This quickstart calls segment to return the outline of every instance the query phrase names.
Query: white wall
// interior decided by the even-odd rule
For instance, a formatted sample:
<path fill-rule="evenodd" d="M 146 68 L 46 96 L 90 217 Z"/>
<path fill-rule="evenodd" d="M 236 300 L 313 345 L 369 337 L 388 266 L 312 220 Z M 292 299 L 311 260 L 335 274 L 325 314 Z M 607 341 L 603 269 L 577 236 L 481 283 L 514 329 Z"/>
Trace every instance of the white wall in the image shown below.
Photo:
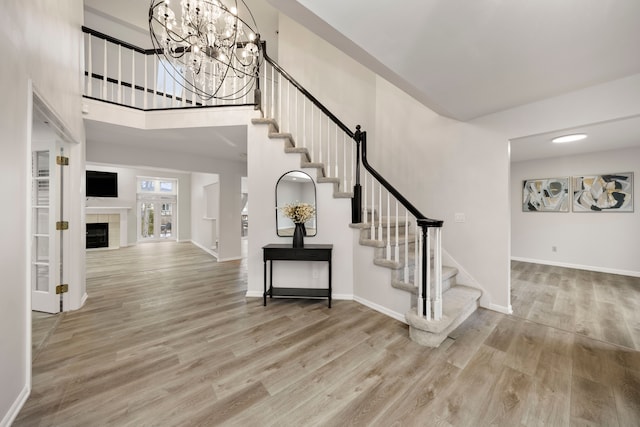
<path fill-rule="evenodd" d="M 640 236 L 640 207 L 637 202 L 639 194 L 637 180 L 640 175 L 640 148 L 635 148 L 572 156 L 513 163 L 511 167 L 511 232 L 512 258 L 521 260 L 593 270 L 640 276 L 640 239 L 634 239 L 629 236 Z M 528 179 L 573 176 L 623 172 L 633 172 L 636 179 L 634 191 L 635 213 L 607 212 L 593 213 L 575 212 L 564 213 L 538 212 L 522 212 L 522 181 Z M 552 252 L 552 246 L 557 247 L 557 252 Z"/>
<path fill-rule="evenodd" d="M 6 228 L 0 247 L 0 266 L 3 272 L 3 294 L 0 300 L 0 385 L 0 425 L 7 425 L 15 415 L 28 394 L 30 387 L 30 315 L 28 235 L 28 180 L 30 168 L 29 155 L 30 150 L 29 141 L 31 125 L 29 79 L 32 79 L 34 87 L 65 125 L 78 144 L 72 151 L 76 154 L 85 140 L 80 113 L 80 94 L 81 34 L 79 28 L 82 22 L 82 1 L 72 0 L 63 3 L 38 0 L 8 0 L 3 3 L 3 12 L 0 16 L 0 32 L 3 42 L 0 46 L 0 90 L 6 101 L 0 107 L 0 128 L 2 132 L 2 158 L 0 162 L 0 176 L 7 185 L 2 186 L 0 196 L 6 205 L 14 208 L 2 210 L 3 223 L 12 225 Z"/>
<path fill-rule="evenodd" d="M 177 215 L 178 226 L 175 230 L 177 233 L 176 237 L 178 241 L 191 240 L 191 173 L 147 168 L 132 168 L 120 166 L 104 165 L 92 163 L 87 163 L 87 170 L 114 172 L 118 174 L 118 198 L 90 197 L 86 199 L 86 207 L 129 207 L 127 219 L 127 240 L 129 245 L 134 245 L 137 241 L 137 177 L 171 178 L 178 180 L 178 192 Z"/>
<path fill-rule="evenodd" d="M 215 251 L 215 241 L 217 237 L 217 219 L 219 215 L 219 176 L 215 174 L 191 173 L 191 239 L 193 243 L 209 252 Z M 216 191 L 209 191 L 216 186 Z"/>
<path fill-rule="evenodd" d="M 275 187 L 281 175 L 292 170 L 301 170 L 316 179 L 315 170 L 300 169 L 300 155 L 285 154 L 282 140 L 268 139 L 266 126 L 248 126 L 248 187 L 251 200 L 250 231 L 248 246 L 248 297 L 263 297 L 263 269 L 262 246 L 272 243 L 292 243 L 292 237 L 278 237 L 276 232 L 275 205 Z M 333 297 L 337 299 L 351 299 L 353 295 L 353 256 L 352 233 L 348 226 L 351 217 L 350 208 L 350 199 L 333 199 L 333 184 L 316 184 L 318 217 L 317 222 L 317 236 L 305 238 L 305 244 L 333 244 Z M 328 269 L 326 263 L 314 262 L 274 262 L 274 285 L 288 287 L 327 287 Z"/>

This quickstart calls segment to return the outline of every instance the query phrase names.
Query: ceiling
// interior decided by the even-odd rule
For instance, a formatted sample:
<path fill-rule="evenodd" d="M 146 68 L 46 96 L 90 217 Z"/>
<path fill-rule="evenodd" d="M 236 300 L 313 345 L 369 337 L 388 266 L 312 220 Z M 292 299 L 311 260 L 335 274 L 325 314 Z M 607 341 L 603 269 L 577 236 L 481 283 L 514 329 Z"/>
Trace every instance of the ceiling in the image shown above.
<path fill-rule="evenodd" d="M 363 51 L 377 60 L 378 64 L 370 64 L 382 75 L 394 75 L 392 82 L 413 88 L 412 94 L 420 101 L 440 114 L 464 121 L 601 83 L 640 73 L 640 0 L 510 0 L 408 0 L 396 3 L 366 0 L 268 0 L 283 10 L 291 10 L 294 15 L 302 16 L 301 6 L 328 24 L 324 30 L 329 36 L 332 28 L 354 43 L 343 42 L 340 48 L 360 58 Z M 319 26 L 314 31 L 323 31 Z"/>
<path fill-rule="evenodd" d="M 429 108 L 443 115 L 464 121 L 628 76 L 640 73 L 640 0 L 510 0 L 409 0 L 399 3 L 364 0 L 267 0 L 270 4 L 315 32 L 413 96 Z M 585 126 L 591 136 L 580 144 L 561 146 L 548 144 L 551 133 L 513 140 L 511 152 L 512 160 L 517 161 L 640 145 L 640 129 L 635 118 L 626 120 Z M 84 0 L 87 9 L 120 23 L 126 32 L 136 28 L 139 36 L 147 24 L 148 0 Z M 165 144 L 173 137 L 185 141 L 185 131 L 130 131 L 87 122 L 87 139 L 97 141 L 115 133 L 120 143 Z M 220 156 L 240 155 L 245 148 L 233 148 L 223 141 L 235 141 L 227 133 L 233 130 L 219 130 L 221 141 L 208 145 L 208 150 L 221 149 Z M 194 141 L 214 139 L 217 131 L 207 127 L 206 134 L 199 135 L 197 130 L 191 130 L 192 142 L 184 142 L 180 150 L 204 150 Z M 266 7 L 264 0 L 247 1 L 252 11 L 264 12 Z M 256 20 L 260 26 L 261 16 L 257 13 Z"/>

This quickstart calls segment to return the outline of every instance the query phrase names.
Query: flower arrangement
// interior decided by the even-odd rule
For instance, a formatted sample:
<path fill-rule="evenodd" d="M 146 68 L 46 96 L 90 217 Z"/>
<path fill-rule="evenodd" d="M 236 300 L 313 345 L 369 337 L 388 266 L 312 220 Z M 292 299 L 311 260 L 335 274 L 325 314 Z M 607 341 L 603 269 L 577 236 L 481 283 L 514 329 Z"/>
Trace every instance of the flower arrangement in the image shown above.
<path fill-rule="evenodd" d="M 303 224 L 314 216 L 315 212 L 315 207 L 308 203 L 304 203 L 296 202 L 294 203 L 290 203 L 280 208 L 283 214 L 290 219 L 295 223 L 299 223 Z"/>

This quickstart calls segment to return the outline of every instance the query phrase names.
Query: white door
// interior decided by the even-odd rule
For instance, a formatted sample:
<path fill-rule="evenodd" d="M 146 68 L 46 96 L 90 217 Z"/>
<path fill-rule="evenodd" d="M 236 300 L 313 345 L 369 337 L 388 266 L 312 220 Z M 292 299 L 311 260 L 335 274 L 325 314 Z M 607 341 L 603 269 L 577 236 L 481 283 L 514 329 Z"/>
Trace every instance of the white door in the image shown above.
<path fill-rule="evenodd" d="M 31 258 L 31 283 L 32 305 L 33 310 L 51 313 L 57 313 L 64 310 L 64 294 L 56 292 L 57 286 L 66 284 L 66 277 L 64 253 L 68 251 L 68 233 L 65 226 L 65 213 L 66 197 L 64 189 L 68 186 L 68 167 L 65 163 L 66 153 L 70 150 L 65 150 L 66 143 L 58 140 L 47 142 L 32 142 L 32 225 Z"/>
<path fill-rule="evenodd" d="M 163 240 L 176 240 L 176 235 L 175 224 L 176 226 L 175 210 L 176 204 L 175 197 L 156 197 L 144 195 L 146 196 L 139 196 L 138 205 L 138 238 L 140 241 Z"/>

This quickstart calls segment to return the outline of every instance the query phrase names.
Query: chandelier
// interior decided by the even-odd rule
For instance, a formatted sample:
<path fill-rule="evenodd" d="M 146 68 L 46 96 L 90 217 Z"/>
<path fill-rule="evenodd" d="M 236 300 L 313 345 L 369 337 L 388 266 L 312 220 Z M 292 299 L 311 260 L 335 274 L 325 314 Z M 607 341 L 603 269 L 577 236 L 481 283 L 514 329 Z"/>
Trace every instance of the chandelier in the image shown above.
<path fill-rule="evenodd" d="M 182 87 L 194 93 L 202 100 L 209 100 L 213 98 L 224 100 L 236 100 L 242 98 L 254 88 L 260 62 L 260 43 L 254 18 L 243 0 L 194 0 L 174 0 L 180 4 L 172 7 L 169 0 L 151 0 L 149 12 L 149 25 L 151 38 L 156 54 L 167 71 Z"/>

